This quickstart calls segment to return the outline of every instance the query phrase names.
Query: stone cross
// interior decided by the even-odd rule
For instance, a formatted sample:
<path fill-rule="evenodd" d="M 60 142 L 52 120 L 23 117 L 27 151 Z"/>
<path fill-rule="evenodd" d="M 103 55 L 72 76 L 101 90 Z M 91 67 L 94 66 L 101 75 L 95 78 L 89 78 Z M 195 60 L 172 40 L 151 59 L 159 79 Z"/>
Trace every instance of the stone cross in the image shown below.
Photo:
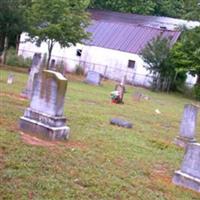
<path fill-rule="evenodd" d="M 41 69 L 42 57 L 40 53 L 35 53 L 33 57 L 32 64 L 29 75 L 27 83 L 27 87 L 26 88 L 22 93 L 21 95 L 24 97 L 28 98 L 30 99 L 32 94 L 33 86 L 33 84 L 34 76 L 41 71 Z"/>
<path fill-rule="evenodd" d="M 196 129 L 197 117 L 198 111 L 198 107 L 194 105 L 190 104 L 186 104 L 184 108 L 184 111 L 182 119 L 180 126 L 180 131 L 179 135 L 175 140 L 174 142 L 179 146 L 184 147 L 189 143 L 192 143 L 196 141 L 195 139 Z"/>
<path fill-rule="evenodd" d="M 69 133 L 70 129 L 65 124 L 67 119 L 63 115 L 64 107 L 65 95 L 67 87 L 67 79 L 61 74 L 57 72 L 48 70 L 44 70 L 41 75 L 39 74 L 35 75 L 32 96 L 31 100 L 30 107 L 26 109 L 24 115 L 21 119 L 20 126 L 23 131 L 41 136 L 51 140 L 62 139 L 66 139 L 69 137 Z"/>
<path fill-rule="evenodd" d="M 101 81 L 102 77 L 100 73 L 93 71 L 88 71 L 86 79 L 86 83 L 94 85 L 100 85 L 101 83 Z"/>
<path fill-rule="evenodd" d="M 200 192 L 200 144 L 198 143 L 190 143 L 192 144 L 188 144 L 184 158 L 180 170 L 175 172 L 173 179 L 173 183 L 177 185 L 192 189 L 198 192 Z"/>

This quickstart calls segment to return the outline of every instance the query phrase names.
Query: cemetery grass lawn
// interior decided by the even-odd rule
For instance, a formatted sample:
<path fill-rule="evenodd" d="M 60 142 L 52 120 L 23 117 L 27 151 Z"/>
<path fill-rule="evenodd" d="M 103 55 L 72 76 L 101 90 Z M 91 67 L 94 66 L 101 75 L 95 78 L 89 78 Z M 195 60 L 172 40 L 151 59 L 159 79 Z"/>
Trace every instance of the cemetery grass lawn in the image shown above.
<path fill-rule="evenodd" d="M 173 185 L 171 181 L 174 171 L 179 169 L 184 153 L 182 149 L 176 147 L 172 142 L 175 137 L 178 133 L 179 125 L 185 103 L 190 103 L 193 101 L 176 94 L 172 94 L 154 93 L 149 90 L 128 86 L 124 99 L 125 105 L 115 105 L 110 103 L 110 93 L 114 87 L 115 82 L 104 81 L 102 86 L 98 87 L 93 86 L 83 83 L 81 77 L 69 76 L 68 92 L 66 97 L 65 114 L 68 119 L 68 124 L 71 129 L 71 134 L 69 142 L 42 142 L 33 138 L 21 135 L 18 126 L 19 117 L 23 115 L 23 111 L 29 105 L 28 101 L 20 98 L 19 95 L 26 85 L 27 75 L 22 73 L 14 72 L 15 80 L 14 85 L 6 85 L 8 71 L 0 69 L 0 199 L 15 199 L 19 200 L 23 199 L 46 200 L 74 199 L 79 200 L 129 200 L 181 200 L 200 199 L 200 195 L 196 192 Z M 133 129 L 126 129 L 110 125 L 108 120 L 113 117 L 118 117 L 134 123 Z M 132 92 L 139 91 L 150 97 L 150 100 L 145 100 L 138 102 L 132 100 Z M 155 113 L 155 109 L 160 109 L 161 115 Z M 35 144 L 29 144 L 34 141 L 35 139 Z M 197 132 L 200 130 L 199 124 Z"/>

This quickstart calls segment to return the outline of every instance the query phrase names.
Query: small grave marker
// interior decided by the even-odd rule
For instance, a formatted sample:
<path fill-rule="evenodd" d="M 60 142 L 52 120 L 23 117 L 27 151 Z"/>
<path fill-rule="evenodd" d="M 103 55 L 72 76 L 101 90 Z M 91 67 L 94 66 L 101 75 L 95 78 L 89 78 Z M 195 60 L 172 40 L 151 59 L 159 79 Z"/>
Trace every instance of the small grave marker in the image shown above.
<path fill-rule="evenodd" d="M 150 100 L 150 97 L 147 96 L 139 92 L 135 92 L 133 95 L 133 100 L 136 101 L 140 101 L 144 99 L 145 100 Z"/>
<path fill-rule="evenodd" d="M 115 125 L 126 128 L 132 128 L 133 124 L 127 121 L 117 118 L 113 118 L 110 120 L 110 124 Z"/>
<path fill-rule="evenodd" d="M 13 84 L 14 80 L 14 75 L 11 73 L 9 73 L 7 81 L 7 84 Z"/>
<path fill-rule="evenodd" d="M 102 75 L 100 73 L 93 71 L 88 71 L 87 75 L 86 80 L 85 82 L 89 84 L 96 85 L 100 85 L 101 83 Z"/>

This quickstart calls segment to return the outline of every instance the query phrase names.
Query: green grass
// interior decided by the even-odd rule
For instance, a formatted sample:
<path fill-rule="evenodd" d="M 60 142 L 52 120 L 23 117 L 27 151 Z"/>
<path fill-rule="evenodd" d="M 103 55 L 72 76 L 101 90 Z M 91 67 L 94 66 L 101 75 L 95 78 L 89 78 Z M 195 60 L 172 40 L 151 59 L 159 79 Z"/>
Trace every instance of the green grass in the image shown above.
<path fill-rule="evenodd" d="M 66 98 L 65 109 L 65 114 L 68 119 L 68 124 L 71 129 L 71 133 L 69 141 L 59 143 L 52 147 L 44 146 L 35 146 L 23 142 L 18 129 L 18 125 L 19 117 L 23 115 L 24 109 L 29 105 L 29 101 L 23 101 L 18 97 L 21 91 L 25 88 L 27 75 L 22 73 L 14 72 L 16 82 L 12 85 L 6 85 L 8 71 L 0 70 L 0 184 L 0 199 L 9 199 L 60 200 L 60 199 L 101 200 L 180 200 L 200 199 L 200 195 L 198 193 L 173 185 L 171 181 L 174 171 L 180 168 L 184 153 L 182 149 L 176 147 L 172 142 L 177 135 L 179 130 L 179 125 L 185 103 L 190 103 L 193 101 L 176 94 L 154 93 L 145 89 L 128 86 L 124 101 L 125 105 L 115 105 L 110 103 L 110 92 L 114 89 L 115 82 L 104 81 L 102 86 L 98 87 L 92 86 L 85 84 L 78 78 L 70 76 Z M 125 119 L 134 123 L 133 129 L 126 129 L 110 125 L 108 120 L 113 117 L 117 117 Z M 132 93 L 138 91 L 150 97 L 150 101 L 145 101 L 137 102 L 132 100 Z M 155 108 L 161 111 L 161 115 L 155 114 Z M 200 129 L 199 125 L 197 133 Z"/>

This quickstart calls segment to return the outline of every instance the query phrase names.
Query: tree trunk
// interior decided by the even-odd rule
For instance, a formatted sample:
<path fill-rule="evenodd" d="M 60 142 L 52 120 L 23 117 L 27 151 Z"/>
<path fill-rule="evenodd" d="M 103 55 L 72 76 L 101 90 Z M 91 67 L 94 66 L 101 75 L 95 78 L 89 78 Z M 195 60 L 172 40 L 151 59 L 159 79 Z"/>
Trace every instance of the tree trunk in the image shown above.
<path fill-rule="evenodd" d="M 16 52 L 18 53 L 20 41 L 20 35 L 19 33 L 16 37 Z"/>
<path fill-rule="evenodd" d="M 5 35 L 6 34 L 2 33 L 0 35 L 0 63 L 3 63 L 3 60 L 2 55 L 4 50 L 5 42 Z"/>
<path fill-rule="evenodd" d="M 50 41 L 48 45 L 48 54 L 47 65 L 47 69 L 49 69 L 49 66 L 51 58 L 53 46 L 54 45 L 53 42 L 54 41 Z"/>
<path fill-rule="evenodd" d="M 3 64 L 6 64 L 7 53 L 8 45 L 8 39 L 9 38 L 5 37 L 4 46 L 4 48 L 1 58 L 2 56 L 1 60 Z"/>

